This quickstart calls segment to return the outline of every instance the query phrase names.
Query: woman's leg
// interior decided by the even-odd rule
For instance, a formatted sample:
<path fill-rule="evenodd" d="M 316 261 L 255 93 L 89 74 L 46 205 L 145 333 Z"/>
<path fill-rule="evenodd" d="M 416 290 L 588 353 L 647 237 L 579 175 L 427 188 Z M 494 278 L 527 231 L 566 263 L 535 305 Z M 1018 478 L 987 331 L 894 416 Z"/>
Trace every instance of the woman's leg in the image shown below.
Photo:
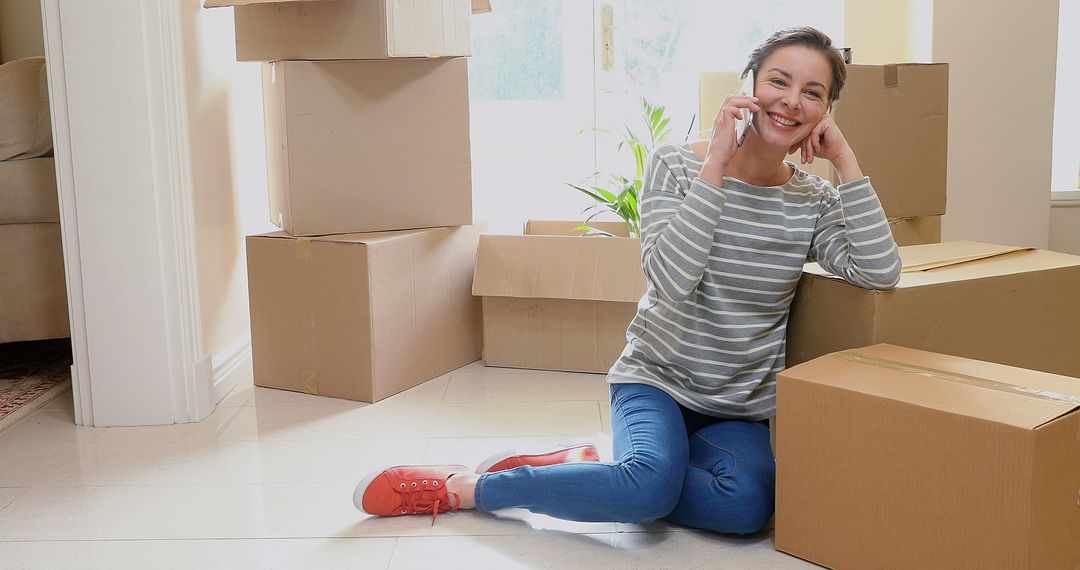
<path fill-rule="evenodd" d="M 749 534 L 761 530 L 772 516 L 774 509 L 775 461 L 771 446 L 768 425 L 762 422 L 720 421 L 697 430 L 689 437 L 690 462 L 680 500 L 674 509 L 665 519 L 679 525 L 725 533 Z"/>
<path fill-rule="evenodd" d="M 521 508 L 563 519 L 590 522 L 638 522 L 662 518 L 674 508 L 683 486 L 689 456 L 686 430 L 679 407 L 669 395 L 654 387 L 638 384 L 611 384 L 612 429 L 616 462 L 610 463 L 571 463 L 534 468 L 528 466 L 482 475 L 475 486 L 476 508 L 487 511 L 509 508 Z"/>

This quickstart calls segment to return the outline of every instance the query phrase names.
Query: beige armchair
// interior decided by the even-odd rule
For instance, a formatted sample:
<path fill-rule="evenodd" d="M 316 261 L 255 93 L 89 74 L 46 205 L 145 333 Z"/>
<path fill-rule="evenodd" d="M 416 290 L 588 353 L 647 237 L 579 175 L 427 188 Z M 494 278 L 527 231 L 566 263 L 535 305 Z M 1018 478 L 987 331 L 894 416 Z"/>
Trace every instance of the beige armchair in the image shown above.
<path fill-rule="evenodd" d="M 54 161 L 52 157 L 52 140 L 44 59 L 39 57 L 16 60 L 0 65 L 0 343 L 63 337 L 69 336 L 69 326 L 63 256 Z"/>

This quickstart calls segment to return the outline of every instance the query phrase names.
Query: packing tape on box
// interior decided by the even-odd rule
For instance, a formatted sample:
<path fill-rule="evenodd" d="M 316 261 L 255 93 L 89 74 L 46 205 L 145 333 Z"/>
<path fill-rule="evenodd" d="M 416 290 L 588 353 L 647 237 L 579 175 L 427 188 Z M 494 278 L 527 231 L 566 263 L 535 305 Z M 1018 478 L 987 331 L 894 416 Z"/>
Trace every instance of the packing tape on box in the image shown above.
<path fill-rule="evenodd" d="M 898 65 L 886 65 L 883 70 L 884 72 L 884 88 L 893 88 L 898 86 Z"/>
<path fill-rule="evenodd" d="M 1074 395 L 1033 387 L 1018 385 L 957 373 L 864 355 L 859 353 L 857 349 L 850 349 L 836 353 L 840 357 L 848 361 L 875 366 L 902 372 L 915 374 L 929 378 L 971 385 L 1009 393 L 1020 393 L 1051 401 L 1068 403 L 1080 405 L 1080 396 Z"/>
<path fill-rule="evenodd" d="M 295 254 L 297 259 L 301 259 L 306 260 L 311 258 L 312 254 L 312 242 L 311 238 L 299 237 L 296 240 Z"/>

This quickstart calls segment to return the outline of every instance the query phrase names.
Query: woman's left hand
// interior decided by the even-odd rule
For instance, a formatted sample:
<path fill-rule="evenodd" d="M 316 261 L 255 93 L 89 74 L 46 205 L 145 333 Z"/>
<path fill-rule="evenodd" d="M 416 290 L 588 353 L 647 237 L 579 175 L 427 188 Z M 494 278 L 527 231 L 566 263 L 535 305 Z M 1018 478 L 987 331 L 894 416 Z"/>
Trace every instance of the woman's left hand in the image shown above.
<path fill-rule="evenodd" d="M 840 158 L 851 151 L 845 138 L 840 130 L 833 121 L 830 115 L 826 113 L 805 139 L 790 148 L 789 153 L 793 153 L 800 148 L 802 152 L 801 163 L 806 164 L 812 163 L 815 157 L 821 157 L 835 163 Z"/>
<path fill-rule="evenodd" d="M 863 174 L 853 152 L 842 133 L 833 121 L 830 115 L 826 114 L 812 130 L 804 140 L 790 148 L 789 154 L 801 148 L 802 152 L 802 164 L 812 163 L 816 157 L 824 158 L 830 161 L 835 169 L 841 184 L 863 178 Z"/>

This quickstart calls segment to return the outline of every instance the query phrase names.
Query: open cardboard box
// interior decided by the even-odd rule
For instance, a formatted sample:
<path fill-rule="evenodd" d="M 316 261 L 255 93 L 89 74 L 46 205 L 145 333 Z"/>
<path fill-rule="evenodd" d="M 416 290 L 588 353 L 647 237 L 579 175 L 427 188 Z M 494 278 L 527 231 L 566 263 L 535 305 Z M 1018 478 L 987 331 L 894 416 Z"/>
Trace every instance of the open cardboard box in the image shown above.
<path fill-rule="evenodd" d="M 453 57 L 471 55 L 469 12 L 474 8 L 476 12 L 491 11 L 484 3 L 466 0 L 205 0 L 205 8 L 234 6 L 237 61 L 368 59 L 412 57 Z"/>
<path fill-rule="evenodd" d="M 580 237 L 574 228 L 582 224 L 576 222 L 529 221 L 524 235 L 482 235 L 478 248 L 472 294 L 483 298 L 484 335 L 483 357 L 486 365 L 540 369 L 606 373 L 625 347 L 627 327 L 645 290 L 645 282 L 640 260 L 640 240 L 627 237 Z M 589 224 L 609 232 L 626 234 L 626 223 L 600 223 Z"/>
<path fill-rule="evenodd" d="M 785 370 L 778 378 L 776 522 L 775 539 L 777 549 L 834 569 L 892 568 L 1075 569 L 1080 561 L 1080 379 L 883 344 L 830 354 Z"/>
<path fill-rule="evenodd" d="M 851 285 L 821 269 L 817 264 L 807 264 L 792 305 L 788 328 L 787 365 L 792 366 L 831 352 L 883 342 L 1070 376 L 1080 376 L 1080 355 L 1075 334 L 1080 320 L 1080 256 L 1042 250 L 960 241 L 899 248 L 905 269 L 895 290 L 873 291 Z"/>

